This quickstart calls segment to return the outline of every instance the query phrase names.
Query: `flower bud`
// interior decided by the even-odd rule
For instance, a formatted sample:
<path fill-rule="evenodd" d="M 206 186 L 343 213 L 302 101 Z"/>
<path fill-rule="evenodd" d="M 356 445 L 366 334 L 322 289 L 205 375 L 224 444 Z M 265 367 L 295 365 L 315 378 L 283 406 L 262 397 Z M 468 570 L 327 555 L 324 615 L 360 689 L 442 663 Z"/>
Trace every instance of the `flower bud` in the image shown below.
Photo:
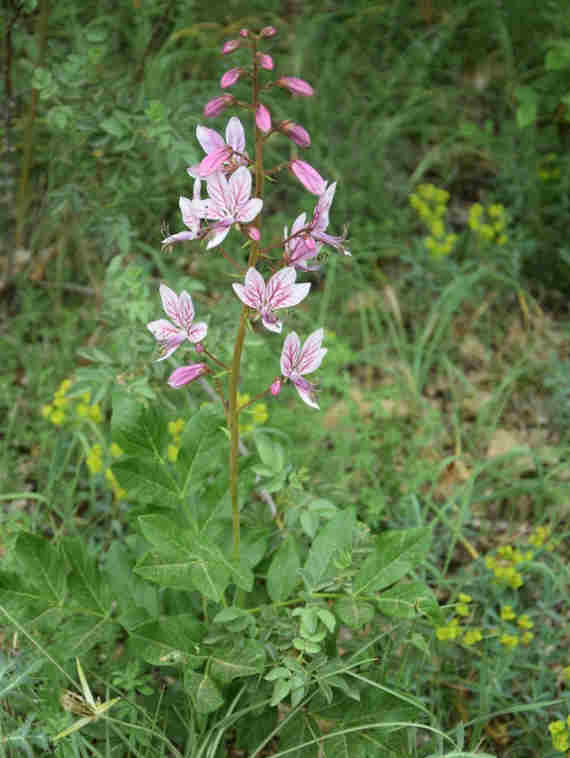
<path fill-rule="evenodd" d="M 204 363 L 197 363 L 175 369 L 168 379 L 168 383 L 172 388 L 177 389 L 207 373 L 208 369 L 207 365 Z"/>
<path fill-rule="evenodd" d="M 274 67 L 273 59 L 270 55 L 262 53 L 257 53 L 257 58 L 260 66 L 266 70 L 272 71 Z"/>
<path fill-rule="evenodd" d="M 314 90 L 310 84 L 304 80 L 296 77 L 282 77 L 277 80 L 276 84 L 287 89 L 294 94 L 305 96 L 311 96 L 314 94 Z"/>
<path fill-rule="evenodd" d="M 245 230 L 250 239 L 251 239 L 256 242 L 259 242 L 261 236 L 260 234 L 260 230 L 255 226 L 248 226 Z"/>
<path fill-rule="evenodd" d="M 246 28 L 242 28 L 239 33 L 242 38 L 247 38 L 249 35 L 249 30 Z"/>
<path fill-rule="evenodd" d="M 255 117 L 257 128 L 261 131 L 266 134 L 271 130 L 271 118 L 270 113 L 266 106 L 259 104 L 257 107 Z"/>
<path fill-rule="evenodd" d="M 318 196 L 322 195 L 326 189 L 326 182 L 320 175 L 311 165 L 304 161 L 296 159 L 289 164 L 290 169 L 294 175 L 303 185 L 309 192 Z"/>
<path fill-rule="evenodd" d="M 241 41 L 237 39 L 232 39 L 234 40 L 229 40 L 224 43 L 222 49 L 221 54 L 224 55 L 229 54 L 233 52 L 240 47 Z"/>
<path fill-rule="evenodd" d="M 290 120 L 287 120 L 280 123 L 279 130 L 299 146 L 303 148 L 310 147 L 311 141 L 309 133 L 301 126 Z"/>
<path fill-rule="evenodd" d="M 226 88 L 231 86 L 237 82 L 243 73 L 243 69 L 238 67 L 239 68 L 234 68 L 227 71 L 224 74 L 221 78 L 220 83 L 221 88 Z"/>
<path fill-rule="evenodd" d="M 277 30 L 272 26 L 265 26 L 261 31 L 259 36 L 267 38 L 275 36 L 277 34 Z"/>
<path fill-rule="evenodd" d="M 204 352 L 204 348 L 205 349 L 202 344 L 202 343 L 198 342 L 200 343 L 195 344 L 195 349 L 197 353 L 201 353 Z"/>
<path fill-rule="evenodd" d="M 270 387 L 270 391 L 273 396 L 277 396 L 280 393 L 281 389 L 281 380 L 278 376 L 273 382 Z"/>
<path fill-rule="evenodd" d="M 205 117 L 213 117 L 217 115 L 234 102 L 234 96 L 227 94 L 213 98 L 205 105 L 203 113 Z"/>

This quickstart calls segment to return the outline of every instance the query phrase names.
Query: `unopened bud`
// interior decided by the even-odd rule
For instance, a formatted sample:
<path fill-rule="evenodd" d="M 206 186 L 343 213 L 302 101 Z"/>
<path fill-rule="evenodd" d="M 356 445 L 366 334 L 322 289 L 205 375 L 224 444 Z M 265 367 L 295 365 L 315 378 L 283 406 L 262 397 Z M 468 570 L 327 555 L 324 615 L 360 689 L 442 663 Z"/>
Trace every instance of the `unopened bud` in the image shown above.
<path fill-rule="evenodd" d="M 234 98 L 232 95 L 226 94 L 214 98 L 205 105 L 203 113 L 205 117 L 213 117 L 217 115 L 234 102 Z"/>
<path fill-rule="evenodd" d="M 246 28 L 242 28 L 239 33 L 242 38 L 247 38 L 249 35 L 249 30 Z"/>
<path fill-rule="evenodd" d="M 265 26 L 261 31 L 259 36 L 267 38 L 275 36 L 277 32 L 276 28 L 272 26 Z"/>
<path fill-rule="evenodd" d="M 205 349 L 202 344 L 203 343 L 196 343 L 195 345 L 195 349 L 197 353 L 201 353 L 204 352 L 204 348 Z"/>
<path fill-rule="evenodd" d="M 289 120 L 285 120 L 279 126 L 279 130 L 287 136 L 300 147 L 305 148 L 310 147 L 311 141 L 309 133 L 301 126 Z"/>
<path fill-rule="evenodd" d="M 269 111 L 265 105 L 259 104 L 256 109 L 255 117 L 257 128 L 264 133 L 268 133 L 271 129 L 271 116 Z"/>
<path fill-rule="evenodd" d="M 232 39 L 234 40 L 229 40 L 224 43 L 221 51 L 222 55 L 230 54 L 240 47 L 241 41 L 237 39 Z"/>
<path fill-rule="evenodd" d="M 270 391 L 273 396 L 277 396 L 280 393 L 281 389 L 281 380 L 278 376 L 273 382 L 270 387 Z"/>
<path fill-rule="evenodd" d="M 309 192 L 318 196 L 322 195 L 326 189 L 326 182 L 320 175 L 311 165 L 304 161 L 296 159 L 290 163 L 290 169 L 295 176 Z"/>
<path fill-rule="evenodd" d="M 273 70 L 274 66 L 273 58 L 270 55 L 262 53 L 258 53 L 257 58 L 260 66 L 267 70 Z"/>
<path fill-rule="evenodd" d="M 255 226 L 248 226 L 245 230 L 250 239 L 251 239 L 256 242 L 259 242 L 261 236 L 260 234 L 260 230 Z"/>
<path fill-rule="evenodd" d="M 294 94 L 305 96 L 310 96 L 314 95 L 314 90 L 310 84 L 304 80 L 296 77 L 282 77 L 277 80 L 276 84 L 287 89 Z"/>
<path fill-rule="evenodd" d="M 237 82 L 243 73 L 243 69 L 238 67 L 229 70 L 225 72 L 221 78 L 220 83 L 221 88 L 226 88 L 231 86 Z"/>

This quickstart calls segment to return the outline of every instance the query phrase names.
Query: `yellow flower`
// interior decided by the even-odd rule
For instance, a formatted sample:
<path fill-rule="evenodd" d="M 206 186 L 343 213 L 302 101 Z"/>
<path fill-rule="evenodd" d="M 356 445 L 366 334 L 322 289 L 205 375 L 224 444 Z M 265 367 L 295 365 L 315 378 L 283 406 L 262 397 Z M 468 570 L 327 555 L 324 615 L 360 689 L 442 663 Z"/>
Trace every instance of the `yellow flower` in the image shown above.
<path fill-rule="evenodd" d="M 72 381 L 69 379 L 64 379 L 60 384 L 57 391 L 56 391 L 55 395 L 60 396 L 61 396 L 65 395 L 72 385 Z"/>
<path fill-rule="evenodd" d="M 513 649 L 517 647 L 519 643 L 519 639 L 517 635 L 503 634 L 500 639 L 499 642 L 506 647 Z"/>
<path fill-rule="evenodd" d="M 482 634 L 480 628 L 472 628 L 474 629 L 467 630 L 464 635 L 462 640 L 465 645 L 470 646 L 482 640 Z"/>
<path fill-rule="evenodd" d="M 103 468 L 102 457 L 102 446 L 98 444 L 92 447 L 89 452 L 86 459 L 86 464 L 92 474 L 96 474 L 100 472 Z"/>
<path fill-rule="evenodd" d="M 505 605 L 501 610 L 501 619 L 504 621 L 509 621 L 515 619 L 516 615 L 513 610 L 511 605 Z"/>
<path fill-rule="evenodd" d="M 185 425 L 184 419 L 179 418 L 175 421 L 170 421 L 168 424 L 168 430 L 171 436 L 175 437 L 179 437 L 182 433 Z"/>
<path fill-rule="evenodd" d="M 127 494 L 126 490 L 120 486 L 116 477 L 110 468 L 108 468 L 105 473 L 105 477 L 107 481 L 108 481 L 112 488 L 115 499 L 118 501 L 124 498 Z"/>
<path fill-rule="evenodd" d="M 249 394 L 245 393 L 246 394 L 237 393 L 237 405 L 239 409 L 248 403 L 249 403 L 251 399 Z"/>
<path fill-rule="evenodd" d="M 65 414 L 62 410 L 58 409 L 52 412 L 50 416 L 50 420 L 54 425 L 59 426 L 63 424 L 66 418 Z"/>
<path fill-rule="evenodd" d="M 103 416 L 99 404 L 94 404 L 89 406 L 88 413 L 89 418 L 95 423 L 101 423 Z"/>
<path fill-rule="evenodd" d="M 89 404 L 91 399 L 91 392 L 87 391 L 80 396 L 80 398 L 84 403 Z"/>
<path fill-rule="evenodd" d="M 562 675 L 564 680 L 566 681 L 570 681 L 570 666 L 568 666 L 562 669 Z"/>
<path fill-rule="evenodd" d="M 255 424 L 264 424 L 268 419 L 268 414 L 267 407 L 265 403 L 256 403 L 252 408 L 251 413 L 253 420 Z"/>
<path fill-rule="evenodd" d="M 460 616 L 465 617 L 469 615 L 470 613 L 470 609 L 467 603 L 461 603 L 456 606 L 456 613 Z"/>
<path fill-rule="evenodd" d="M 459 596 L 459 600 L 463 603 L 469 603 L 472 601 L 472 597 L 469 595 L 465 593 L 460 593 Z"/>
<path fill-rule="evenodd" d="M 122 456 L 123 455 L 123 451 L 122 449 L 117 443 L 113 442 L 110 447 L 110 450 L 112 457 L 118 458 Z"/>
<path fill-rule="evenodd" d="M 42 417 L 48 420 L 50 419 L 50 416 L 53 410 L 53 406 L 49 404 L 43 404 L 41 408 L 41 413 Z"/>
<path fill-rule="evenodd" d="M 179 451 L 179 447 L 173 444 L 169 444 L 167 450 L 167 455 L 168 459 L 172 462 L 176 462 L 178 455 Z"/>
<path fill-rule="evenodd" d="M 85 403 L 81 402 L 76 406 L 75 411 L 78 416 L 82 418 L 87 417 L 89 413 L 89 406 Z"/>
<path fill-rule="evenodd" d="M 503 218 L 505 209 L 503 205 L 499 204 L 491 204 L 488 209 L 488 213 L 491 218 Z"/>
<path fill-rule="evenodd" d="M 63 396 L 54 395 L 53 404 L 55 407 L 63 409 L 67 407 L 69 404 L 69 399 Z"/>
<path fill-rule="evenodd" d="M 534 639 L 534 635 L 532 632 L 528 631 L 522 634 L 521 640 L 522 644 L 526 646 Z"/>
<path fill-rule="evenodd" d="M 548 728 L 550 732 L 554 749 L 561 752 L 565 752 L 569 746 L 569 733 L 563 721 L 556 721 L 550 723 Z"/>
<path fill-rule="evenodd" d="M 444 225 L 442 219 L 436 218 L 438 219 L 433 220 L 431 224 L 431 231 L 433 236 L 440 238 L 444 235 Z"/>
<path fill-rule="evenodd" d="M 534 627 L 534 623 L 531 620 L 527 614 L 523 614 L 518 618 L 517 623 L 518 626 L 525 629 L 531 629 Z"/>

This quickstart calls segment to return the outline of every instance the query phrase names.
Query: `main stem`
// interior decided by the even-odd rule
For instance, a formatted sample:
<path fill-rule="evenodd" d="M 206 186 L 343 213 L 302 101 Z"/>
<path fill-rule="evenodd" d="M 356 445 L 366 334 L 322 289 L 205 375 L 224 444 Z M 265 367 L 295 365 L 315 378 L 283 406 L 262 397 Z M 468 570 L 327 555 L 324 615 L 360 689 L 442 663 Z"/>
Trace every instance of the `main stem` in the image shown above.
<path fill-rule="evenodd" d="M 237 396 L 239 384 L 241 360 L 247 324 L 247 308 L 243 305 L 235 342 L 229 381 L 229 411 L 230 445 L 229 468 L 232 505 L 233 557 L 237 562 L 240 557 L 240 518 L 238 492 L 239 471 L 238 467 L 239 445 L 239 410 L 237 406 Z M 257 42 L 253 39 L 252 44 L 253 74 L 252 87 L 253 116 L 255 133 L 255 197 L 263 197 L 263 148 L 262 135 L 255 125 L 255 115 L 258 103 L 259 86 L 258 81 Z M 259 247 L 257 242 L 253 242 L 251 248 L 248 264 L 249 268 L 255 266 L 259 253 Z M 258 228 L 260 223 L 258 218 L 257 222 Z"/>

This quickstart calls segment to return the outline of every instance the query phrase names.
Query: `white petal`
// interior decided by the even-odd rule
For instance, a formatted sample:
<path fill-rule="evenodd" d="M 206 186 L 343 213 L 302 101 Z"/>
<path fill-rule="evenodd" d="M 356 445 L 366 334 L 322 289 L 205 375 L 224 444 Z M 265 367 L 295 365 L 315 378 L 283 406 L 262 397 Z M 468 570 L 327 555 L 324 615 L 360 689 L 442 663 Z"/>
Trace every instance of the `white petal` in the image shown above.
<path fill-rule="evenodd" d="M 321 328 L 312 333 L 306 340 L 303 346 L 297 365 L 297 370 L 299 374 L 306 374 L 315 371 L 320 365 L 328 349 L 321 347 L 324 334 L 324 330 Z"/>
<path fill-rule="evenodd" d="M 181 327 L 182 325 L 179 320 L 179 300 L 177 294 L 166 285 L 161 283 L 159 291 L 164 311 L 177 326 Z"/>
<path fill-rule="evenodd" d="M 180 296 L 178 302 L 178 322 L 181 326 L 188 333 L 194 319 L 195 314 L 192 300 L 190 295 L 185 291 L 183 291 Z"/>
<path fill-rule="evenodd" d="M 219 133 L 212 129 L 198 125 L 196 129 L 196 136 L 205 153 L 207 154 L 225 145 L 225 141 Z"/>
<path fill-rule="evenodd" d="M 243 126 L 239 118 L 235 117 L 230 118 L 226 127 L 226 141 L 229 146 L 239 153 L 244 153 L 245 149 L 245 134 Z"/>
<path fill-rule="evenodd" d="M 282 375 L 288 377 L 292 373 L 295 368 L 300 352 L 300 341 L 297 334 L 295 332 L 291 332 L 285 339 L 282 350 L 280 362 Z"/>
<path fill-rule="evenodd" d="M 259 198 L 252 198 L 243 206 L 238 211 L 236 217 L 238 221 L 245 223 L 250 223 L 259 213 L 263 206 L 263 200 Z"/>

